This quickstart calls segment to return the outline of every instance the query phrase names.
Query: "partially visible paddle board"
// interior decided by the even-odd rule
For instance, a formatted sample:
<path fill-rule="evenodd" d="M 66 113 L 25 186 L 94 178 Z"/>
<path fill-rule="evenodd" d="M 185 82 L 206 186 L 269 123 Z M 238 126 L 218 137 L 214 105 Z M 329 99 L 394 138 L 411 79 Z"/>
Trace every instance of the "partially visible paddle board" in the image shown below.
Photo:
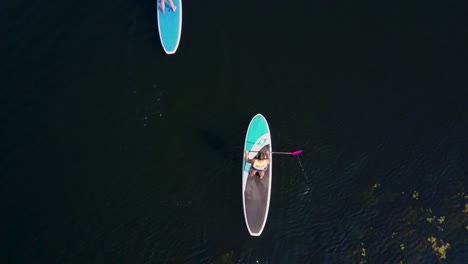
<path fill-rule="evenodd" d="M 243 158 L 242 183 L 242 188 L 243 206 L 245 219 L 250 235 L 255 236 L 260 236 L 265 226 L 267 219 L 270 201 L 271 188 L 272 172 L 271 137 L 269 127 L 267 122 L 263 115 L 257 113 L 253 118 L 249 124 L 245 139 L 244 150 L 250 150 L 249 157 L 251 160 L 260 152 L 264 152 L 268 150 L 270 153 L 270 164 L 261 180 L 257 175 L 249 176 L 251 164 L 246 162 L 245 153 Z"/>
<path fill-rule="evenodd" d="M 178 48 L 181 36 L 182 26 L 182 0 L 173 0 L 173 2 L 176 7 L 176 11 L 173 11 L 167 0 L 157 0 L 157 7 L 158 26 L 160 39 L 164 50 L 167 54 L 174 54 Z M 161 1 L 165 1 L 165 14 L 162 13 L 161 5 Z"/>

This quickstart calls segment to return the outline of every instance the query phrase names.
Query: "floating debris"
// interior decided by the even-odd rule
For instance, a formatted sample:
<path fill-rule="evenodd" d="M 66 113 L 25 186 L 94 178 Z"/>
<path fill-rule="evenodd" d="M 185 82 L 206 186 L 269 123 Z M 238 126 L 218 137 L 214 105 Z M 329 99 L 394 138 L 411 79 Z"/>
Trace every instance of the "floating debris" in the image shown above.
<path fill-rule="evenodd" d="M 432 209 L 426 209 L 426 211 L 429 215 L 426 219 L 429 223 L 433 223 L 437 225 L 437 228 L 439 231 L 443 231 L 443 229 L 440 225 L 445 222 L 445 216 L 440 216 L 438 219 L 436 216 L 432 215 Z M 438 221 L 439 225 L 438 226 L 437 223 Z"/>
<path fill-rule="evenodd" d="M 400 247 L 403 252 L 405 249 L 405 248 L 404 244 L 401 244 Z"/>
<path fill-rule="evenodd" d="M 435 237 L 432 236 L 428 238 L 427 241 L 431 243 L 434 251 L 439 257 L 441 259 L 446 259 L 447 257 L 447 251 L 450 247 L 450 244 L 448 243 L 444 244 L 442 240 L 440 240 L 441 244 L 440 247 Z"/>
<path fill-rule="evenodd" d="M 463 212 L 468 213 L 468 202 L 466 205 L 465 203 L 465 208 Z"/>
<path fill-rule="evenodd" d="M 381 185 L 377 183 L 373 185 L 373 186 L 371 187 L 375 189 L 380 187 Z"/>
<path fill-rule="evenodd" d="M 436 220 L 440 223 L 438 224 L 442 224 L 445 220 L 445 216 L 442 216 L 438 219 Z"/>
<path fill-rule="evenodd" d="M 367 254 L 366 250 L 364 246 L 364 243 L 361 242 L 361 247 L 360 254 L 362 258 L 361 259 L 359 263 L 360 264 L 366 264 L 367 262 L 367 260 L 365 258 Z"/>
<path fill-rule="evenodd" d="M 413 198 L 416 200 L 420 199 L 419 198 L 419 193 L 416 191 L 414 191 L 412 195 L 412 199 Z"/>

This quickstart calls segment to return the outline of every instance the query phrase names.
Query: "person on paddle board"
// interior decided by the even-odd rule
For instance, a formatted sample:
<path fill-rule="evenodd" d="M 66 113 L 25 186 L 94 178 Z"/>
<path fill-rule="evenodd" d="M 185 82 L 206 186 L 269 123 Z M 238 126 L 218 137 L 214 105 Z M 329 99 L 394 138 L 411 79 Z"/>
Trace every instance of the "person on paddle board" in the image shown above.
<path fill-rule="evenodd" d="M 165 14 L 165 0 L 160 0 L 161 2 L 161 9 L 163 14 Z M 176 11 L 177 7 L 174 5 L 173 0 L 168 0 L 169 3 L 171 7 L 174 12 Z"/>
<path fill-rule="evenodd" d="M 245 154 L 246 160 L 248 163 L 252 164 L 249 174 L 251 176 L 255 176 L 253 175 L 257 174 L 259 175 L 260 179 L 262 179 L 270 163 L 269 151 L 264 152 L 266 153 L 260 152 L 257 156 L 259 157 L 257 158 L 249 159 L 248 154 L 249 154 L 248 150 L 245 150 Z"/>

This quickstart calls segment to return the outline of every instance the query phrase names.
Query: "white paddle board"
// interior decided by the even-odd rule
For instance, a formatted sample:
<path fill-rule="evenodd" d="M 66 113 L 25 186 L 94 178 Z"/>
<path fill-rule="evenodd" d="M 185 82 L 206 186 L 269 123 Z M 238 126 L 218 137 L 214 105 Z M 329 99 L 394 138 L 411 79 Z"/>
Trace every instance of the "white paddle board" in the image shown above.
<path fill-rule="evenodd" d="M 248 150 L 250 159 L 254 158 L 259 152 L 264 152 L 268 150 L 270 153 L 270 163 L 262 179 L 258 175 L 250 176 L 249 175 L 251 164 L 246 162 L 245 153 L 243 158 L 242 175 L 242 193 L 244 214 L 247 227 L 251 236 L 260 236 L 265 226 L 267 219 L 269 209 L 271 189 L 272 171 L 272 157 L 271 153 L 272 148 L 270 130 L 267 122 L 263 115 L 257 113 L 253 118 L 249 124 L 245 139 L 244 150 Z"/>

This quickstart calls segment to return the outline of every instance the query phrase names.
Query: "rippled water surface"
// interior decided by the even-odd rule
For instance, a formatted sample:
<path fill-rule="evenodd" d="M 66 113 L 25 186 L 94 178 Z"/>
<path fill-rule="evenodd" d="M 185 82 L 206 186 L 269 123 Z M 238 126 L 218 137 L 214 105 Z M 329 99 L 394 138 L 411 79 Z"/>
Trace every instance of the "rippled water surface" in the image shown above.
<path fill-rule="evenodd" d="M 10 1 L 0 4 L 1 53 L 0 128 L 0 197 L 3 212 L 0 222 L 0 263 L 441 263 L 468 263 L 468 146 L 467 89 L 463 37 L 462 8 L 425 6 L 424 10 L 411 5 L 369 3 L 364 4 L 315 1 L 234 3 L 185 1 L 182 41 L 175 56 L 165 55 L 158 39 L 155 1 Z M 257 113 L 262 113 L 270 123 L 274 151 L 305 150 L 299 157 L 275 155 L 269 216 L 261 237 L 251 237 L 246 228 L 242 209 L 241 178 L 243 144 L 248 122 Z"/>

